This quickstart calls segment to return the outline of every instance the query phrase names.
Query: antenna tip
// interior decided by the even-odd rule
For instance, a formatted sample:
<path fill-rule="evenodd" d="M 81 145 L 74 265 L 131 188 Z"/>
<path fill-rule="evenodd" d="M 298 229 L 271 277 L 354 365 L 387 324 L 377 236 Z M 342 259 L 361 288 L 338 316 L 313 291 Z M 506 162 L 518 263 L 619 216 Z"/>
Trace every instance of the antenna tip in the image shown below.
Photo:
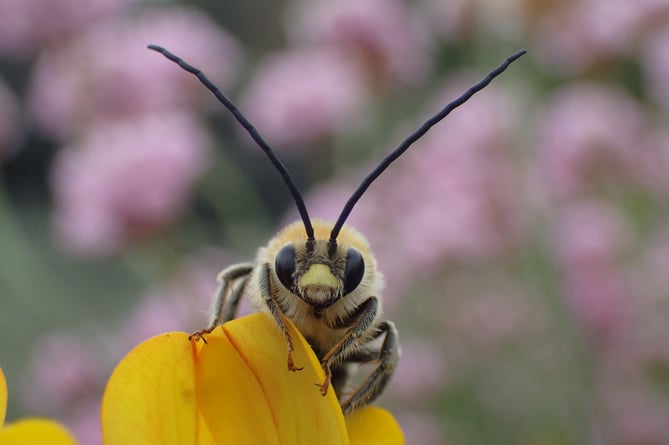
<path fill-rule="evenodd" d="M 147 47 L 149 49 L 160 53 L 164 55 L 171 54 L 163 47 L 158 45 L 152 44 L 148 44 Z"/>
<path fill-rule="evenodd" d="M 523 48 L 514 53 L 510 56 L 509 56 L 508 60 L 512 62 L 513 61 L 514 61 L 527 53 L 527 50 Z"/>

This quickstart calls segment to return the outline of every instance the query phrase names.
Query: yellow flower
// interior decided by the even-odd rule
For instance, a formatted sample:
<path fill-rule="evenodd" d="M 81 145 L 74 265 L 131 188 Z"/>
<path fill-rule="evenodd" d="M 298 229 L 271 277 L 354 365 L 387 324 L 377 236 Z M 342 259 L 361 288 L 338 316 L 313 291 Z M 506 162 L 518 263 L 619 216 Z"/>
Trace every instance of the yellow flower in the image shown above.
<path fill-rule="evenodd" d="M 8 424 L 4 424 L 6 412 L 8 393 L 5 376 L 1 367 L 0 369 L 0 445 L 31 445 L 38 444 L 61 445 L 76 445 L 75 440 L 65 428 L 59 424 L 51 420 L 35 418 L 24 419 Z"/>
<path fill-rule="evenodd" d="M 304 366 L 302 371 L 292 372 L 287 369 L 286 343 L 280 331 L 268 317 L 260 313 L 227 323 L 207 336 L 207 343 L 189 341 L 187 334 L 178 332 L 159 335 L 137 346 L 120 363 L 111 376 L 104 394 L 101 413 L 103 440 L 106 445 L 126 444 L 161 445 L 241 444 L 282 445 L 316 444 L 391 445 L 404 443 L 403 435 L 395 419 L 387 411 L 374 407 L 363 408 L 345 419 L 332 389 L 323 397 L 316 384 L 325 378 L 318 361 L 308 344 L 292 325 L 288 327 L 295 342 L 294 359 L 296 366 Z"/>

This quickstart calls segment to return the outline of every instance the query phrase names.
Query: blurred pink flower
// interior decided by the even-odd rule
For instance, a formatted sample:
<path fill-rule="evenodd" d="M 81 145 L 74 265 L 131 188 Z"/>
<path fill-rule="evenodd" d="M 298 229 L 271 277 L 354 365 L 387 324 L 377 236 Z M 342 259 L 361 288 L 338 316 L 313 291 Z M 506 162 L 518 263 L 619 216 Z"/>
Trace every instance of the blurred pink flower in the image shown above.
<path fill-rule="evenodd" d="M 90 0 L 83 2 L 76 0 L 0 0 L 0 53 L 8 54 L 14 56 L 27 57 L 41 46 L 52 44 L 58 40 L 62 40 L 86 29 L 97 25 L 101 19 L 117 13 L 134 0 Z"/>
<path fill-rule="evenodd" d="M 437 0 L 422 0 L 417 3 L 423 11 L 424 20 L 429 24 L 433 32 L 438 36 L 448 41 L 456 41 L 464 38 L 469 34 L 475 32 L 476 11 L 477 7 L 476 3 L 469 0 L 453 0 L 449 1 Z"/>
<path fill-rule="evenodd" d="M 119 330 L 123 335 L 116 336 L 117 344 L 114 348 L 121 354 L 134 345 L 160 333 L 177 330 L 190 332 L 207 326 L 210 321 L 211 311 L 218 286 L 217 276 L 221 270 L 236 262 L 227 252 L 216 249 L 207 249 L 186 259 L 167 281 L 156 285 L 147 290 L 131 313 L 124 319 Z M 242 298 L 237 316 L 241 316 L 254 312 L 247 298 Z"/>
<path fill-rule="evenodd" d="M 47 133 L 62 138 L 76 134 L 86 127 L 100 120 L 121 119 L 150 112 L 164 112 L 194 105 L 196 98 L 211 100 L 207 91 L 195 80 L 161 55 L 147 49 L 147 44 L 154 43 L 164 46 L 205 70 L 210 78 L 222 87 L 230 85 L 237 75 L 241 57 L 239 45 L 229 34 L 197 10 L 184 8 L 167 8 L 144 11 L 129 18 L 105 22 L 70 43 L 43 52 L 36 63 L 29 93 L 29 107 L 39 127 Z"/>
<path fill-rule="evenodd" d="M 169 113 L 145 116 L 128 122 L 119 122 L 90 128 L 77 143 L 63 149 L 54 161 L 51 180 L 55 203 L 54 224 L 59 242 L 71 252 L 81 254 L 108 254 L 123 246 L 133 237 L 158 229 L 173 220 L 184 208 L 194 183 L 205 168 L 210 141 L 205 130 L 189 115 Z"/>
<path fill-rule="evenodd" d="M 293 3 L 287 12 L 288 21 L 286 28 L 294 43 L 324 45 L 334 45 L 353 52 L 362 57 L 374 79 L 383 82 L 387 80 L 402 84 L 417 84 L 424 80 L 431 69 L 429 50 L 431 45 L 429 35 L 425 31 L 425 25 L 403 0 L 342 0 L 335 2 L 324 0 L 310 1 L 298 0 Z"/>
<path fill-rule="evenodd" d="M 654 21 L 669 11 L 669 4 L 664 0 L 643 0 L 632 2 L 625 0 L 586 0 L 569 4 L 557 3 L 552 13 L 545 15 L 546 19 L 538 27 L 538 37 L 540 49 L 537 53 L 551 69 L 569 73 L 583 70 L 604 59 L 625 54 L 636 49 L 636 43 Z"/>
<path fill-rule="evenodd" d="M 398 420 L 401 426 L 405 436 L 407 444 L 434 445 L 442 445 L 446 443 L 443 430 L 445 426 L 443 421 L 439 421 L 426 413 L 418 413 L 414 412 L 405 414 L 399 413 Z"/>
<path fill-rule="evenodd" d="M 19 117 L 19 107 L 15 96 L 0 79 L 0 159 L 4 158 L 18 148 L 17 144 L 19 137 L 20 118 Z"/>
<path fill-rule="evenodd" d="M 573 84 L 555 93 L 540 116 L 537 146 L 539 165 L 546 182 L 545 187 L 561 197 L 571 196 L 598 185 L 600 181 L 609 177 L 618 182 L 623 178 L 645 181 L 646 146 L 648 129 L 644 112 L 638 103 L 624 93 L 613 88 L 590 84 Z"/>
<path fill-rule="evenodd" d="M 508 343 L 515 338 L 519 338 L 535 330 L 540 320 L 536 310 L 528 305 L 527 298 L 515 294 L 505 282 L 489 286 L 497 290 L 472 290 L 470 295 L 450 299 L 442 304 L 444 311 L 448 311 L 448 316 L 443 317 L 444 326 L 451 341 L 460 347 L 452 349 L 455 353 L 464 354 L 462 366 L 468 368 L 471 361 L 479 361 L 481 357 L 493 354 L 503 345 Z M 454 360 L 455 356 L 449 359 Z"/>
<path fill-rule="evenodd" d="M 601 202 L 581 202 L 562 209 L 554 225 L 554 243 L 558 259 L 558 263 L 563 275 L 566 297 L 572 309 L 586 331 L 595 340 L 613 340 L 628 317 L 630 303 L 626 283 L 619 267 L 618 263 L 629 242 L 629 231 L 621 217 L 614 209 Z"/>
<path fill-rule="evenodd" d="M 193 316 L 196 312 L 195 307 L 185 299 L 191 295 L 180 294 L 180 289 L 168 286 L 155 286 L 142 296 L 140 301 L 123 322 L 121 330 L 121 337 L 118 342 L 118 349 L 121 354 L 132 346 L 152 337 L 166 332 L 195 330 Z"/>
<path fill-rule="evenodd" d="M 65 418 L 59 418 L 68 429 L 75 437 L 78 443 L 82 445 L 102 445 L 102 439 L 100 419 L 100 399 L 101 389 L 99 393 L 87 400 L 73 407 Z M 101 376 L 101 382 L 104 382 L 107 376 Z"/>
<path fill-rule="evenodd" d="M 669 435 L 669 404 L 666 400 L 659 396 L 657 391 L 652 391 L 638 384 L 632 385 L 628 382 L 619 382 L 616 387 L 604 388 L 605 420 L 608 431 L 610 435 L 608 443 L 613 443 L 623 445 L 664 445 Z"/>
<path fill-rule="evenodd" d="M 100 388 L 103 371 L 99 364 L 99 357 L 78 337 L 50 333 L 49 335 L 41 338 L 32 346 L 30 369 L 24 383 L 24 389 L 21 393 L 24 398 L 24 402 L 33 411 L 43 415 L 49 412 L 60 411 L 73 404 L 97 394 Z"/>
<path fill-rule="evenodd" d="M 269 143 L 289 149 L 298 149 L 306 144 L 316 142 L 339 131 L 345 131 L 357 123 L 368 96 L 361 72 L 351 58 L 338 51 L 322 49 L 318 50 L 298 50 L 271 56 L 259 65 L 240 102 L 243 110 Z"/>
<path fill-rule="evenodd" d="M 447 370 L 445 353 L 444 349 L 424 338 L 409 337 L 402 335 L 402 356 L 392 380 L 392 386 L 387 390 L 388 396 L 400 399 L 402 404 L 411 404 L 424 405 L 426 400 L 441 390 L 444 390 L 448 383 L 448 376 L 445 375 Z"/>

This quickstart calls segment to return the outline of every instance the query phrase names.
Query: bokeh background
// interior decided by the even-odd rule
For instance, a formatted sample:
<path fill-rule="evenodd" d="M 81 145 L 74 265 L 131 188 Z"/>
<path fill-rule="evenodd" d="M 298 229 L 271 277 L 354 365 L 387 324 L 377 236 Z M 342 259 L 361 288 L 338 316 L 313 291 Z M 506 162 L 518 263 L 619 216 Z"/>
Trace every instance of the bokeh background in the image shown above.
<path fill-rule="evenodd" d="M 192 77 L 144 46 L 160 43 L 200 67 L 238 103 L 292 170 L 313 217 L 335 218 L 351 192 L 370 169 L 420 123 L 521 46 L 530 52 L 507 72 L 431 132 L 386 171 L 356 206 L 349 222 L 368 236 L 386 277 L 385 312 L 399 327 L 404 354 L 392 383 L 378 403 L 394 411 L 411 444 L 658 445 L 669 442 L 669 0 L 322 0 L 187 2 L 124 0 L 0 0 L 0 362 L 10 382 L 10 420 L 27 414 L 52 416 L 65 422 L 84 445 L 99 445 L 98 406 L 105 382 L 115 363 L 136 343 L 159 332 L 203 328 L 219 270 L 232 263 L 252 259 L 256 250 L 297 214 L 279 176 L 224 109 Z"/>

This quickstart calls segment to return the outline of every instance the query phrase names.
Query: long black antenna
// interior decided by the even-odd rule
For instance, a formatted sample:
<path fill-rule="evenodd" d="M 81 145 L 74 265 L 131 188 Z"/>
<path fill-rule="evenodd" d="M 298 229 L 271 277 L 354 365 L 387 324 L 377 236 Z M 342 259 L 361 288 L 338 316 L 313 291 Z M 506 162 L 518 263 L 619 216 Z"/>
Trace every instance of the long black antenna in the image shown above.
<path fill-rule="evenodd" d="M 232 113 L 235 118 L 244 128 L 256 143 L 267 155 L 274 166 L 280 173 L 294 200 L 304 225 L 308 240 L 313 242 L 314 238 L 314 231 L 303 199 L 286 167 L 266 141 L 261 136 L 257 130 L 239 110 L 233 102 L 225 96 L 223 92 L 207 78 L 201 70 L 192 66 L 179 57 L 159 46 L 150 44 L 148 48 L 158 52 L 177 64 L 186 71 L 196 76 L 203 85 L 216 96 L 219 101 Z"/>
<path fill-rule="evenodd" d="M 428 132 L 428 130 L 443 119 L 456 108 L 463 104 L 477 92 L 486 87 L 493 79 L 506 70 L 510 64 L 525 54 L 527 50 L 521 49 L 507 58 L 495 69 L 479 82 L 471 87 L 463 94 L 458 98 L 451 102 L 435 115 L 430 118 L 408 137 L 393 151 L 365 178 L 346 203 L 331 232 L 329 243 L 332 246 L 336 246 L 336 239 L 342 227 L 355 205 L 371 184 L 390 164 L 400 156 L 415 142 Z"/>

